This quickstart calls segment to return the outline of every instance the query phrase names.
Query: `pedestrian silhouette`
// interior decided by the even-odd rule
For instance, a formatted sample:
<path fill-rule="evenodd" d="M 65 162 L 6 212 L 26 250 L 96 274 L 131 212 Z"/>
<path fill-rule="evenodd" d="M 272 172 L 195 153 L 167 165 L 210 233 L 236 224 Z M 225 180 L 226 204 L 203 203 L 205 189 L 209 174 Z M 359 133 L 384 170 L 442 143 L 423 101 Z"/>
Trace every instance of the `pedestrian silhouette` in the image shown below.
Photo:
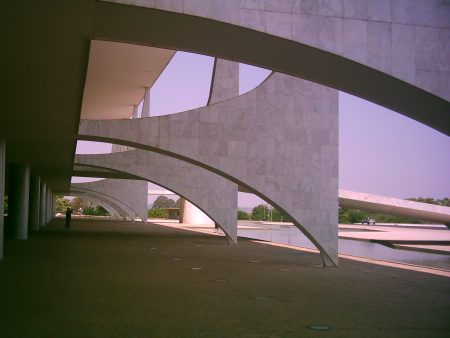
<path fill-rule="evenodd" d="M 66 228 L 70 228 L 71 215 L 73 211 L 72 210 L 70 207 L 67 207 L 65 215 L 66 215 L 65 229 Z"/>

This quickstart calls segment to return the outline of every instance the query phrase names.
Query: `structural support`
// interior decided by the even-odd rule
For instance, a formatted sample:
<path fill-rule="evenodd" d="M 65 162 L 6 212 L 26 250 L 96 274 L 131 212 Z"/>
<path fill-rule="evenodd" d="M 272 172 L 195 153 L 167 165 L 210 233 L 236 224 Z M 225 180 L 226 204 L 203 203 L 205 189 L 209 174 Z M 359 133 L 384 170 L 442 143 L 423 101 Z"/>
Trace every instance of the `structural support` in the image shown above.
<path fill-rule="evenodd" d="M 213 74 L 210 91 L 210 95 L 208 101 L 208 105 L 211 105 L 230 99 L 239 95 L 239 63 L 232 61 L 225 60 L 216 58 L 214 63 L 214 67 Z"/>
<path fill-rule="evenodd" d="M 45 213 L 46 207 L 46 199 L 47 187 L 46 183 L 41 181 L 40 194 L 40 202 L 39 221 L 39 226 L 41 227 L 45 226 L 46 222 L 45 223 L 46 211 Z"/>
<path fill-rule="evenodd" d="M 222 177 L 202 168 L 177 159 L 148 151 L 137 149 L 119 153 L 88 155 L 75 155 L 75 165 L 79 166 L 92 167 L 93 171 L 97 169 L 110 169 L 122 174 L 126 173 L 162 186 L 189 200 L 216 222 L 233 243 L 237 243 L 237 194 L 238 188 L 236 184 Z"/>
<path fill-rule="evenodd" d="M 56 193 L 53 193 L 52 208 L 51 220 L 52 219 L 56 218 L 55 217 L 56 211 L 56 201 L 57 197 Z"/>
<path fill-rule="evenodd" d="M 198 224 L 213 225 L 216 223 L 202 211 L 190 202 L 182 198 L 180 202 L 180 223 L 193 224 Z"/>
<path fill-rule="evenodd" d="M 5 165 L 6 159 L 5 155 L 6 153 L 6 144 L 4 136 L 0 136 L 0 259 L 3 259 L 3 254 L 4 232 L 4 205 L 5 171 Z"/>
<path fill-rule="evenodd" d="M 10 164 L 8 204 L 8 218 L 7 235 L 14 239 L 28 239 L 28 227 L 29 205 L 30 172 L 30 168 L 29 164 Z"/>
<path fill-rule="evenodd" d="M 45 226 L 48 223 L 49 219 L 49 214 L 50 214 L 49 210 L 50 200 L 50 187 L 47 187 L 45 199 L 46 203 L 45 204 Z"/>
<path fill-rule="evenodd" d="M 133 112 L 131 118 L 133 119 L 138 118 L 138 105 L 135 105 L 133 109 Z"/>
<path fill-rule="evenodd" d="M 71 184 L 71 191 L 77 192 L 80 190 L 87 193 L 89 192 L 97 197 L 100 196 L 109 200 L 114 200 L 114 203 L 127 213 L 133 221 L 138 217 L 145 223 L 147 222 L 147 195 L 148 185 L 146 181 L 139 180 L 117 179 L 105 179 L 93 182 L 77 183 Z M 117 153 L 119 156 L 124 153 Z"/>
<path fill-rule="evenodd" d="M 79 139 L 118 143 L 138 148 L 155 151 L 184 160 L 209 170 L 235 182 L 247 190 L 256 194 L 291 217 L 294 223 L 320 250 L 324 265 L 333 266 L 338 264 L 338 202 L 338 91 L 301 79 L 274 72 L 267 80 L 250 92 L 209 106 L 175 114 L 137 120 L 81 120 L 79 131 Z"/>
<path fill-rule="evenodd" d="M 39 231 L 39 223 L 40 201 L 40 177 L 32 175 L 30 181 L 30 198 L 29 196 L 30 201 L 29 206 L 30 204 L 29 211 L 29 230 L 34 231 Z"/>
<path fill-rule="evenodd" d="M 150 92 L 151 88 L 146 88 L 144 97 L 142 110 L 141 114 L 141 118 L 148 117 L 150 117 Z"/>

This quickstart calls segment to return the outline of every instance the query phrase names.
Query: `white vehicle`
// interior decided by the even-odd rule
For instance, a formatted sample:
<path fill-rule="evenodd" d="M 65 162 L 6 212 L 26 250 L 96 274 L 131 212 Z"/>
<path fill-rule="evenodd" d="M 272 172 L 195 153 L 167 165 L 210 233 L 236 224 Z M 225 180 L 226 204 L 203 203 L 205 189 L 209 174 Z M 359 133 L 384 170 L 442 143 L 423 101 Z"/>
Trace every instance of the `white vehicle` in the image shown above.
<path fill-rule="evenodd" d="M 376 222 L 374 218 L 369 217 L 369 218 L 362 220 L 361 224 L 365 224 L 369 225 L 371 224 L 375 225 Z"/>

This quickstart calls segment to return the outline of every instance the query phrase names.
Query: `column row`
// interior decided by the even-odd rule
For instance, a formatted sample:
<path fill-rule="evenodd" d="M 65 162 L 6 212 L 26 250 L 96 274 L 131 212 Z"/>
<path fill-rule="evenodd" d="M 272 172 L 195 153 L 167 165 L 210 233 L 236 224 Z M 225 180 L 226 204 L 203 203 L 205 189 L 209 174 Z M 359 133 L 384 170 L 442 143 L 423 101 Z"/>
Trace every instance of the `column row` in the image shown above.
<path fill-rule="evenodd" d="M 39 176 L 30 175 L 31 170 L 29 164 L 17 163 L 9 164 L 8 171 L 8 192 L 5 191 L 6 179 L 6 142 L 4 137 L 0 136 L 0 259 L 4 258 L 4 238 L 19 239 L 28 239 L 28 235 L 29 231 L 38 231 L 41 226 L 44 226 L 55 216 L 56 196 L 53 192 Z M 8 206 L 7 216 L 5 219 L 5 194 L 8 198 L 7 200 Z"/>

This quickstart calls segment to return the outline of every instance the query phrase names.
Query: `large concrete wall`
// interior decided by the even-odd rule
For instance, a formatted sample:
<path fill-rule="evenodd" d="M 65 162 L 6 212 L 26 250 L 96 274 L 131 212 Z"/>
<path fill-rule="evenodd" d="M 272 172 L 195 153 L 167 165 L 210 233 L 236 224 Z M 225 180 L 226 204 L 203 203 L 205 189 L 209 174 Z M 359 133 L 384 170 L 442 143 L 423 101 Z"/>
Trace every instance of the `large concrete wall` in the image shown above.
<path fill-rule="evenodd" d="M 193 203 L 215 221 L 222 229 L 232 242 L 237 243 L 237 185 L 207 170 L 177 159 L 148 151 L 137 149 L 124 152 L 94 155 L 75 155 L 75 164 L 95 167 L 112 169 L 121 172 L 128 173 L 157 184 L 177 193 Z M 142 122 L 150 119 L 141 119 Z"/>
<path fill-rule="evenodd" d="M 297 78 L 274 72 L 263 84 L 249 93 L 206 107 L 172 115 L 141 119 L 138 123 L 134 120 L 80 121 L 79 139 L 120 143 L 139 148 L 155 150 L 200 166 L 224 176 L 262 197 L 291 216 L 298 227 L 317 245 L 327 265 L 337 264 L 338 152 L 338 94 L 335 90 Z"/>
<path fill-rule="evenodd" d="M 427 0 L 334 0 L 329 1 L 317 0 L 226 0 L 199 1 L 195 0 L 106 0 L 106 1 L 133 5 L 198 16 L 249 28 L 302 43 L 350 59 L 378 70 L 416 86 L 450 101 L 450 5 L 449 1 Z"/>

